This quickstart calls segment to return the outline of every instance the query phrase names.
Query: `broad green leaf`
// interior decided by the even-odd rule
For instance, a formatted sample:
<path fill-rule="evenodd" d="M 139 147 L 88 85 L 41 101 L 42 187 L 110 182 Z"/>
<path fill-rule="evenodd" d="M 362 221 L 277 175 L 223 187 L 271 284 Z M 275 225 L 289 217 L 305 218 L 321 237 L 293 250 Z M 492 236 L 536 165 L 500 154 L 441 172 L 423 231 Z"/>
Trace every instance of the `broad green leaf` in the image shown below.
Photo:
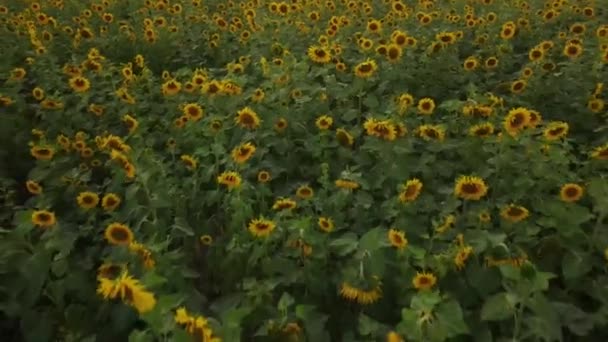
<path fill-rule="evenodd" d="M 490 297 L 486 298 L 481 310 L 481 319 L 484 321 L 499 321 L 507 319 L 513 316 L 515 310 L 515 306 L 517 302 L 517 298 L 512 294 L 504 292 L 493 295 Z"/>
<path fill-rule="evenodd" d="M 442 303 L 437 306 L 435 313 L 438 323 L 443 326 L 447 337 L 451 337 L 462 334 L 465 334 L 469 332 L 469 330 L 465 322 L 463 317 L 463 313 L 459 303 L 455 300 L 450 300 Z"/>

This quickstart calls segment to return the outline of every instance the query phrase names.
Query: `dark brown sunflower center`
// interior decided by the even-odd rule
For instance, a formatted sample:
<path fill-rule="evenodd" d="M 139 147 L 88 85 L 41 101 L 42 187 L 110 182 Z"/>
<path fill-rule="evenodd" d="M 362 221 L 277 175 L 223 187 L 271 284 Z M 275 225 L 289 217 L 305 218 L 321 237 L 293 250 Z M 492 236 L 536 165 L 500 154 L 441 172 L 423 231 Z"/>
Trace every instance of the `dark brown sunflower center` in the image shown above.
<path fill-rule="evenodd" d="M 401 244 L 403 241 L 402 237 L 400 235 L 396 234 L 394 235 L 393 236 L 393 241 L 397 244 Z"/>
<path fill-rule="evenodd" d="M 266 223 L 257 223 L 256 225 L 256 229 L 260 231 L 264 231 L 269 229 L 270 227 L 270 225 Z"/>
<path fill-rule="evenodd" d="M 311 194 L 311 190 L 307 188 L 302 188 L 304 189 L 300 189 L 299 191 L 302 196 L 309 196 Z"/>
<path fill-rule="evenodd" d="M 565 192 L 566 196 L 571 198 L 574 197 L 578 196 L 579 192 L 577 188 L 573 187 L 570 187 L 565 190 Z"/>
<path fill-rule="evenodd" d="M 120 242 L 128 240 L 129 235 L 127 231 L 123 228 L 113 228 L 115 229 L 112 229 L 110 236 L 111 235 L 113 239 Z"/>
<path fill-rule="evenodd" d="M 521 126 L 525 122 L 525 118 L 523 114 L 522 113 L 519 113 L 515 114 L 511 121 L 512 126 L 517 127 Z"/>
<path fill-rule="evenodd" d="M 427 276 L 423 276 L 419 278 L 419 284 L 422 285 L 426 285 L 430 284 L 431 280 Z"/>
<path fill-rule="evenodd" d="M 482 136 L 490 134 L 489 133 L 489 128 L 487 127 L 481 127 L 476 130 L 475 134 Z"/>
<path fill-rule="evenodd" d="M 106 200 L 106 205 L 108 206 L 112 206 L 116 205 L 117 201 L 112 197 L 108 197 Z"/>
<path fill-rule="evenodd" d="M 42 222 L 47 222 L 51 220 L 51 215 L 50 215 L 47 213 L 39 213 L 37 216 L 38 220 Z"/>
<path fill-rule="evenodd" d="M 464 193 L 471 194 L 475 194 L 479 192 L 479 189 L 477 184 L 473 183 L 464 183 L 461 188 Z"/>
<path fill-rule="evenodd" d="M 320 49 L 316 49 L 315 51 L 315 55 L 320 58 L 324 58 L 326 56 L 326 52 L 324 50 Z"/>
<path fill-rule="evenodd" d="M 361 65 L 359 69 L 361 72 L 366 73 L 371 72 L 372 68 L 371 64 L 369 63 L 365 63 Z"/>
<path fill-rule="evenodd" d="M 565 130 L 566 129 L 562 127 L 558 127 L 553 129 L 552 129 L 549 131 L 550 135 L 555 136 L 562 134 Z"/>
<path fill-rule="evenodd" d="M 426 129 L 424 132 L 424 134 L 428 137 L 435 139 L 438 138 L 439 134 L 438 133 L 435 129 Z"/>
<path fill-rule="evenodd" d="M 508 210 L 508 215 L 513 217 L 517 217 L 522 215 L 524 212 L 521 208 L 517 207 L 510 207 Z"/>
<path fill-rule="evenodd" d="M 408 197 L 414 196 L 417 192 L 417 187 L 414 185 L 410 185 L 406 187 L 405 192 L 405 196 Z"/>
<path fill-rule="evenodd" d="M 241 115 L 241 122 L 244 124 L 248 125 L 252 125 L 254 122 L 254 118 L 249 114 L 246 113 Z"/>

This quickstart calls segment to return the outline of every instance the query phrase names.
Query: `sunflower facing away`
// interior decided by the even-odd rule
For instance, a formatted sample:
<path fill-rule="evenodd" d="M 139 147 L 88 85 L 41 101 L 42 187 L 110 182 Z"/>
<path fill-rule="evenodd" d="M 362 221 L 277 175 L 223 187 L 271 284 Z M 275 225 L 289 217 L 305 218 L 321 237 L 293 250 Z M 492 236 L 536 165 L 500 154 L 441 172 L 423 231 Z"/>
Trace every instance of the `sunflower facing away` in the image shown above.
<path fill-rule="evenodd" d="M 515 223 L 519 222 L 525 219 L 529 216 L 529 211 L 525 207 L 518 205 L 513 204 L 509 204 L 501 210 L 501 216 L 506 220 L 510 222 Z"/>
<path fill-rule="evenodd" d="M 467 200 L 479 200 L 487 194 L 488 188 L 483 179 L 479 177 L 473 176 L 460 176 L 457 180 L 454 188 L 454 192 L 457 197 Z"/>
<path fill-rule="evenodd" d="M 417 199 L 421 192 L 423 185 L 421 181 L 417 177 L 409 180 L 404 184 L 402 185 L 401 190 L 399 194 L 399 201 L 403 203 L 411 202 Z"/>
<path fill-rule="evenodd" d="M 99 201 L 99 197 L 96 193 L 87 191 L 86 192 L 82 192 L 78 195 L 77 200 L 78 205 L 82 208 L 85 209 L 90 209 L 94 208 L 98 205 Z"/>
<path fill-rule="evenodd" d="M 412 283 L 414 287 L 418 290 L 428 290 L 432 288 L 436 283 L 437 281 L 436 276 L 431 273 L 427 272 L 417 272 L 416 276 L 412 279 Z"/>
<path fill-rule="evenodd" d="M 390 229 L 388 232 L 388 239 L 391 245 L 392 246 L 400 250 L 404 249 L 407 245 L 408 241 L 405 237 L 405 233 L 401 231 L 394 229 Z"/>
<path fill-rule="evenodd" d="M 572 183 L 567 183 L 562 186 L 560 190 L 560 199 L 565 202 L 571 203 L 580 200 L 584 194 L 584 188 L 578 184 Z"/>
<path fill-rule="evenodd" d="M 256 237 L 265 237 L 269 236 L 276 227 L 276 225 L 273 221 L 265 219 L 262 217 L 258 219 L 254 219 L 250 222 L 248 226 L 248 231 Z"/>
<path fill-rule="evenodd" d="M 382 292 L 381 285 L 379 281 L 375 280 L 375 285 L 370 285 L 365 288 L 356 287 L 347 282 L 343 282 L 340 286 L 340 290 L 339 291 L 341 296 L 349 301 L 356 302 L 361 305 L 369 305 L 374 303 L 378 301 L 382 296 Z"/>
<path fill-rule="evenodd" d="M 106 239 L 110 244 L 117 245 L 128 245 L 132 243 L 134 239 L 133 233 L 128 226 L 120 223 L 115 222 L 110 224 L 106 227 L 104 235 Z"/>

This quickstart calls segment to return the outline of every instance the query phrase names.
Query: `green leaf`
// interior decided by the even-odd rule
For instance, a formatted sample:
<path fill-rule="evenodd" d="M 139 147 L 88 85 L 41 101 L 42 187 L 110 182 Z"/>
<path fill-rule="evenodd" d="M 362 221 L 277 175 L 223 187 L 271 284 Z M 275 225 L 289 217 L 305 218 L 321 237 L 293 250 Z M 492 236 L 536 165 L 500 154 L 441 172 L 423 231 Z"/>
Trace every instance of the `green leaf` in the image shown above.
<path fill-rule="evenodd" d="M 188 236 L 193 236 L 195 235 L 193 230 L 190 226 L 186 220 L 180 217 L 176 217 L 173 226 L 173 228 L 183 233 Z"/>
<path fill-rule="evenodd" d="M 481 310 L 481 320 L 486 321 L 499 321 L 507 319 L 513 316 L 515 310 L 515 306 L 517 302 L 517 298 L 511 293 L 502 292 L 487 298 L 484 303 Z"/>
<path fill-rule="evenodd" d="M 286 312 L 291 305 L 295 302 L 294 298 L 288 293 L 284 292 L 281 297 L 278 303 L 278 307 L 276 308 L 282 312 Z"/>
<path fill-rule="evenodd" d="M 452 300 L 439 304 L 435 312 L 438 323 L 444 327 L 447 337 L 451 337 L 462 334 L 465 334 L 469 332 L 469 330 L 465 322 L 463 317 L 463 313 L 459 303 L 455 300 Z"/>
<path fill-rule="evenodd" d="M 356 249 L 358 245 L 358 241 L 356 233 L 347 233 L 342 236 L 330 242 L 329 246 L 334 252 L 340 256 L 344 256 L 351 253 Z"/>
<path fill-rule="evenodd" d="M 45 282 L 46 282 L 51 265 L 51 258 L 48 251 L 40 250 L 38 253 L 33 255 L 27 260 L 22 269 L 23 274 L 27 281 L 24 285 L 25 287 L 23 302 L 23 305 L 28 306 L 32 305 L 37 301 L 39 297 Z"/>
<path fill-rule="evenodd" d="M 383 326 L 379 322 L 374 320 L 368 316 L 364 314 L 360 314 L 359 317 L 358 331 L 362 336 L 374 335 L 383 329 Z"/>
<path fill-rule="evenodd" d="M 309 341 L 315 341 L 323 342 L 330 341 L 329 336 L 325 328 L 325 324 L 328 318 L 328 315 L 320 313 L 315 306 L 311 305 L 298 305 L 295 309 L 296 317 L 302 320 L 304 323 L 306 334 Z"/>
<path fill-rule="evenodd" d="M 592 268 L 592 263 L 590 262 L 588 254 L 584 253 L 580 251 L 568 251 L 564 256 L 562 260 L 562 273 L 565 279 L 575 279 L 580 278 L 589 272 Z"/>
<path fill-rule="evenodd" d="M 382 243 L 385 239 L 385 234 L 386 234 L 384 230 L 379 228 L 374 228 L 366 233 L 362 236 L 359 242 L 359 251 L 367 251 L 371 252 L 376 250 L 382 247 Z"/>

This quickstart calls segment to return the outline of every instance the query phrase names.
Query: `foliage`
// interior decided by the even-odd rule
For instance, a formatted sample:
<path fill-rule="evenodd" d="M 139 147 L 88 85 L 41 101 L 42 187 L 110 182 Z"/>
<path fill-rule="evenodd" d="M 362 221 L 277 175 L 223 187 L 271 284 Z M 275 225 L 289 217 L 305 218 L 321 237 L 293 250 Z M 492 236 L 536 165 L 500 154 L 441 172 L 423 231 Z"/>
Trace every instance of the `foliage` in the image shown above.
<path fill-rule="evenodd" d="M 605 1 L 496 1 L 488 0 L 416 1 L 250 1 L 148 0 L 118 1 L 22 0 L 0 5 L 0 42 L 3 47 L 0 69 L 0 182 L 0 298 L 1 332 L 11 340 L 38 341 L 152 340 L 253 341 L 599 341 L 608 339 L 608 234 L 608 156 L 606 91 L 602 82 L 608 79 L 608 25 Z"/>

